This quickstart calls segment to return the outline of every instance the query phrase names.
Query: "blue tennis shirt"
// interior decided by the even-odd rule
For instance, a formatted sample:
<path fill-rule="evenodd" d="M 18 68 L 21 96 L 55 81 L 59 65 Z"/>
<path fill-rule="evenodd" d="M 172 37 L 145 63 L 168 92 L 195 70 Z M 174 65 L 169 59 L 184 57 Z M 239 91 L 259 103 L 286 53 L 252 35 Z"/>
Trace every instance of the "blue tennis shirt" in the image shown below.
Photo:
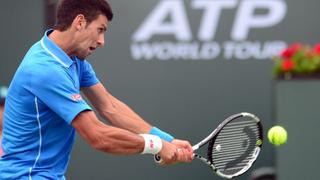
<path fill-rule="evenodd" d="M 71 125 L 72 120 L 75 118 L 77 114 L 85 110 L 92 110 L 89 106 L 82 98 L 80 94 L 80 88 L 94 85 L 99 82 L 90 64 L 85 60 L 81 60 L 76 57 L 70 57 L 52 41 L 47 37 L 53 30 L 48 30 L 40 41 L 34 44 L 28 51 L 16 72 L 10 85 L 7 96 L 4 114 L 3 138 L 2 145 L 4 150 L 4 154 L 0 161 L 0 179 L 13 180 L 21 179 L 34 180 L 52 179 L 53 180 L 65 180 L 64 174 L 66 171 L 75 136 L 75 130 Z"/>

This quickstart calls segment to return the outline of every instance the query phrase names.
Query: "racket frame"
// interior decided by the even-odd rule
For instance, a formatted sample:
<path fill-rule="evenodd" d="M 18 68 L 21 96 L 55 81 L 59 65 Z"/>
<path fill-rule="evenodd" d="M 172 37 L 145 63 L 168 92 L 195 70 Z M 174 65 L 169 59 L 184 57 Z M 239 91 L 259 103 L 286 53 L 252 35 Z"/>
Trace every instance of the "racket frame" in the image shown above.
<path fill-rule="evenodd" d="M 258 125 L 259 130 L 259 134 L 261 142 L 263 141 L 263 136 L 262 125 L 259 118 L 256 116 L 250 113 L 246 112 L 242 112 L 230 116 L 223 121 L 223 122 L 219 124 L 217 128 L 205 138 L 201 141 L 192 147 L 194 151 L 200 148 L 209 142 L 209 141 L 217 136 L 224 126 L 233 120 L 240 117 L 249 117 L 256 121 Z M 253 155 L 254 158 L 250 160 L 246 166 L 240 171 L 232 175 L 226 175 L 217 170 L 217 168 L 207 159 L 198 154 L 194 153 L 194 157 L 200 160 L 206 164 L 218 175 L 224 178 L 229 179 L 236 177 L 242 174 L 248 170 L 253 164 L 257 158 L 259 154 L 261 149 L 262 143 L 255 147 Z"/>
<path fill-rule="evenodd" d="M 216 137 L 225 125 L 226 125 L 233 120 L 240 117 L 249 117 L 256 121 L 256 122 L 258 126 L 259 134 L 261 142 L 260 144 L 257 144 L 254 150 L 253 156 L 254 158 L 249 161 L 247 165 L 243 169 L 236 173 L 232 175 L 227 175 L 222 173 L 215 167 L 211 161 L 205 158 L 198 154 L 194 153 L 193 156 L 206 164 L 219 176 L 224 178 L 229 179 L 236 177 L 246 172 L 253 164 L 257 158 L 260 152 L 263 140 L 263 134 L 262 125 L 260 119 L 256 116 L 250 113 L 246 112 L 242 112 L 230 116 L 223 121 L 223 122 L 219 124 L 217 128 L 213 131 L 205 138 L 193 146 L 192 147 L 193 151 L 195 151 L 203 146 L 208 143 L 211 139 L 216 138 Z M 161 163 L 161 157 L 155 154 L 154 159 L 157 163 Z"/>

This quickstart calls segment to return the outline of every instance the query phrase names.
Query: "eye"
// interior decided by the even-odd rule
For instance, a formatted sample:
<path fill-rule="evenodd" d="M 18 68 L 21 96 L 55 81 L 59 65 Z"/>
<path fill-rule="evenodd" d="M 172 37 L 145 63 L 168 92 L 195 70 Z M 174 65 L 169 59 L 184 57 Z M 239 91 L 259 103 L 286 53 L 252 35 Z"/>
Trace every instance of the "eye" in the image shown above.
<path fill-rule="evenodd" d="M 102 28 L 98 28 L 98 32 L 101 33 L 105 32 L 104 31 L 104 29 Z"/>

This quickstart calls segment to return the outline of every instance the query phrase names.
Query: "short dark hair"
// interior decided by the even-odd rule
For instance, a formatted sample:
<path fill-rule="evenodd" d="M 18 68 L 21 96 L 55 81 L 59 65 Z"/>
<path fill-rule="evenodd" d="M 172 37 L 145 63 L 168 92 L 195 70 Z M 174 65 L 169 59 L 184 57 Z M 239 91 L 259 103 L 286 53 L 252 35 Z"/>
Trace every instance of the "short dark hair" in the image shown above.
<path fill-rule="evenodd" d="M 57 7 L 56 16 L 56 23 L 54 27 L 54 29 L 61 31 L 64 31 L 68 29 L 71 25 L 75 17 L 80 14 L 83 14 L 87 22 L 90 23 L 96 19 L 97 19 L 100 14 L 104 15 L 107 17 L 108 21 L 111 21 L 113 17 L 113 13 L 111 7 L 107 1 L 105 0 L 60 0 Z"/>

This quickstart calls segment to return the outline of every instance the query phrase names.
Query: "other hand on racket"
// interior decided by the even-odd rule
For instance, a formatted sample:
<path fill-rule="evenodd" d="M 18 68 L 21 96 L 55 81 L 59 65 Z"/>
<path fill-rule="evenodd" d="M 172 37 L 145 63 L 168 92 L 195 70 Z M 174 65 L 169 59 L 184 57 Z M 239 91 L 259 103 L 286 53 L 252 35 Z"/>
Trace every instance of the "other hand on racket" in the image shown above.
<path fill-rule="evenodd" d="M 158 155 L 161 156 L 161 161 L 157 162 L 162 165 L 167 165 L 182 162 L 191 162 L 193 158 L 193 151 L 191 146 L 189 142 L 187 141 L 175 139 L 171 143 L 164 141 L 163 142 L 163 147 L 161 151 L 160 151 Z"/>
<path fill-rule="evenodd" d="M 193 150 L 191 144 L 187 141 L 178 139 L 174 139 L 172 142 L 172 144 L 176 145 L 177 149 L 178 147 L 177 151 L 182 154 L 183 160 L 179 162 L 190 162 L 192 161 L 194 157 L 193 154 Z"/>

